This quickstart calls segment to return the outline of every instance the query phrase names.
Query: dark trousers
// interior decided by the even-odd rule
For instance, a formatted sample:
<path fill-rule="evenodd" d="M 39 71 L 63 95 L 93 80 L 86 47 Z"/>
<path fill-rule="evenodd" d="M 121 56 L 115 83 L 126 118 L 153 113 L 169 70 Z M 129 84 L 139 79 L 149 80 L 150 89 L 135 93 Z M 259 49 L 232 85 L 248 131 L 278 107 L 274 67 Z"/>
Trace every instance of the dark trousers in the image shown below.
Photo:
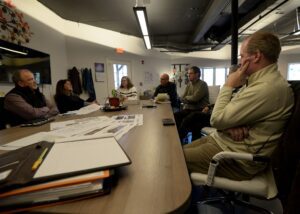
<path fill-rule="evenodd" d="M 182 119 L 181 123 L 178 130 L 180 138 L 181 139 L 182 139 L 189 133 L 187 132 L 192 132 L 192 140 L 195 140 L 201 137 L 201 129 L 204 127 L 210 127 L 210 119 L 211 115 L 210 113 L 196 112 L 192 112 L 190 113 Z"/>
<path fill-rule="evenodd" d="M 189 115 L 192 111 L 190 110 L 180 110 L 182 111 L 178 111 L 174 113 L 174 116 L 177 128 L 179 131 L 179 127 L 180 127 L 182 122 L 185 117 Z"/>

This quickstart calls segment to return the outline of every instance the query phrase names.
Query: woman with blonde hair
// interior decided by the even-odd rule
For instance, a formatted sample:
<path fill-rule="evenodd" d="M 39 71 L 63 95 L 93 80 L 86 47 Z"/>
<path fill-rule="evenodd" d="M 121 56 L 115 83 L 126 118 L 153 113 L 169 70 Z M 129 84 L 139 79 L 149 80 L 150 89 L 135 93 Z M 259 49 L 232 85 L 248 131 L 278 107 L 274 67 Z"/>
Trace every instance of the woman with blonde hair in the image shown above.
<path fill-rule="evenodd" d="M 137 92 L 136 88 L 135 88 L 130 79 L 128 76 L 123 76 L 121 79 L 121 83 L 120 87 L 117 91 L 122 100 L 136 100 L 138 99 Z"/>

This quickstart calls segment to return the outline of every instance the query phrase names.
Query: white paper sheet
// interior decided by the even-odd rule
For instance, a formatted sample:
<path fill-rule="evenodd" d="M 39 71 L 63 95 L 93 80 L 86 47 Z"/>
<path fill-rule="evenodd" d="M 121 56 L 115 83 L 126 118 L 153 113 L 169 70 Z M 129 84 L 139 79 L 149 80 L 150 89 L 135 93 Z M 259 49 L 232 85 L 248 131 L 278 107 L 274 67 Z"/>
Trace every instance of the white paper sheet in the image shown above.
<path fill-rule="evenodd" d="M 54 142 L 54 139 L 57 137 L 48 132 L 39 132 L 34 134 L 11 142 L 1 146 L 1 148 L 7 148 L 3 150 L 11 150 L 16 149 L 30 145 L 41 141 L 45 141 Z"/>
<path fill-rule="evenodd" d="M 81 115 L 83 115 L 91 113 L 95 111 L 101 110 L 100 109 L 101 106 L 97 104 L 93 103 L 95 104 L 91 104 L 82 108 L 78 110 L 76 114 Z"/>

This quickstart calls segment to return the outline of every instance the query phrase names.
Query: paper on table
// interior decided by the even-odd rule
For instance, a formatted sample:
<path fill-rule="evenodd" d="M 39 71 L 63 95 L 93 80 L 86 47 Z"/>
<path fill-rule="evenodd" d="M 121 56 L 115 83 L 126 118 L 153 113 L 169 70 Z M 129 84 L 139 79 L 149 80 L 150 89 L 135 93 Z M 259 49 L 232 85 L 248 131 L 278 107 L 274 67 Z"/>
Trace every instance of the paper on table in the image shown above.
<path fill-rule="evenodd" d="M 88 114 L 92 112 L 96 111 L 100 109 L 100 105 L 93 103 L 95 104 L 91 104 L 82 108 L 78 110 L 77 114 L 80 115 Z"/>
<path fill-rule="evenodd" d="M 11 142 L 1 146 L 2 149 L 2 147 L 4 148 L 6 147 L 7 149 L 5 150 L 10 150 L 16 149 L 30 145 L 31 145 L 38 142 L 42 141 L 46 141 L 53 142 L 55 138 L 57 138 L 56 136 L 52 135 L 48 132 L 39 132 L 34 134 Z"/>
<path fill-rule="evenodd" d="M 39 178 L 48 176 L 80 171 L 85 170 L 91 169 L 108 168 L 118 165 L 123 164 L 130 163 L 130 161 L 124 152 L 115 139 L 111 137 L 112 138 L 104 138 L 83 140 L 71 142 L 62 143 L 58 143 L 54 144 L 50 151 L 43 162 L 40 167 L 35 174 L 33 178 Z"/>
<path fill-rule="evenodd" d="M 112 120 L 113 119 L 117 122 L 127 123 L 131 123 L 135 125 L 139 126 L 143 125 L 143 115 L 141 114 L 133 114 L 131 115 L 118 115 L 112 116 Z"/>
<path fill-rule="evenodd" d="M 71 125 L 75 123 L 75 120 L 68 120 L 66 121 L 58 122 L 54 122 L 50 123 L 50 130 L 60 129 L 66 127 L 66 126 Z"/>
<path fill-rule="evenodd" d="M 76 123 L 65 127 L 60 129 L 57 129 L 49 132 L 53 135 L 63 137 L 70 137 L 83 135 L 91 132 L 94 130 L 103 128 L 109 126 L 110 122 L 103 122 L 101 123 L 96 120 L 90 120 L 92 121 L 87 121 L 80 123 Z"/>
<path fill-rule="evenodd" d="M 3 146 L 0 146 L 0 150 L 6 151 L 10 151 L 18 149 L 20 147 Z"/>

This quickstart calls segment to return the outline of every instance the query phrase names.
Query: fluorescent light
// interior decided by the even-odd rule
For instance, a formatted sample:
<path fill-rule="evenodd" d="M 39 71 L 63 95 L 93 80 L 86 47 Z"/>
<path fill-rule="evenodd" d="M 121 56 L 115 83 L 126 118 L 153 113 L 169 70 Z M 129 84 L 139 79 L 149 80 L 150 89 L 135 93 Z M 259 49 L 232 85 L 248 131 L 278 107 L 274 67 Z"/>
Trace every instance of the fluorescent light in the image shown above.
<path fill-rule="evenodd" d="M 27 53 L 19 51 L 18 51 L 11 49 L 3 47 L 0 46 L 0 49 L 6 50 L 11 52 L 18 53 L 23 55 L 27 55 Z"/>
<path fill-rule="evenodd" d="M 146 8 L 144 7 L 134 7 L 133 9 L 138 21 L 140 28 L 141 29 L 145 44 L 147 49 L 151 49 L 150 35 L 149 34 L 148 28 L 147 17 Z"/>
<path fill-rule="evenodd" d="M 149 35 L 148 32 L 146 21 L 145 16 L 145 14 L 143 10 L 137 10 L 137 13 L 136 11 L 138 19 L 142 32 L 143 35 Z"/>
<path fill-rule="evenodd" d="M 147 49 L 151 49 L 151 44 L 149 36 L 144 36 L 144 41 Z"/>

